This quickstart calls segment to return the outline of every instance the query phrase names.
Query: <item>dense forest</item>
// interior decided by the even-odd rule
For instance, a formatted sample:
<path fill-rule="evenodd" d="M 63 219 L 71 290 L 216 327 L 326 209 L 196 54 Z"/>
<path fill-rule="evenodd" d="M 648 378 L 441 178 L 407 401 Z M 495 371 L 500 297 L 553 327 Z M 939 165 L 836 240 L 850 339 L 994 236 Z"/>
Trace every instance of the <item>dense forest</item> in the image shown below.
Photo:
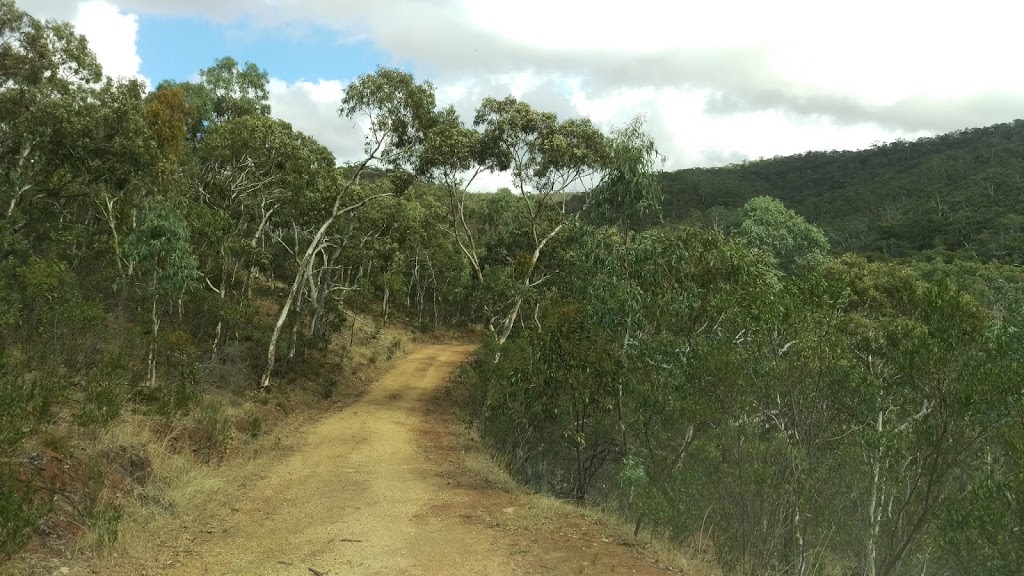
<path fill-rule="evenodd" d="M 136 81 L 106 78 L 86 42 L 68 23 L 35 20 L 9 0 L 0 0 L 0 523 L 0 564 L 38 535 L 55 499 L 24 475 L 26 451 L 59 420 L 87 438 L 130 412 L 169 422 L 195 411 L 210 390 L 265 396 L 284 393 L 303 364 L 326 354 L 357 312 L 373 314 L 381 325 L 398 315 L 425 331 L 470 326 L 486 335 L 475 361 L 462 374 L 469 414 L 488 449 L 518 478 L 539 491 L 612 510 L 636 528 L 712 558 L 729 574 L 760 575 L 1024 573 L 1024 365 L 1021 174 L 1024 125 L 1017 123 L 853 152 L 813 153 L 722 168 L 660 173 L 661 157 L 639 118 L 606 134 L 587 119 L 562 119 L 510 97 L 483 99 L 470 122 L 437 103 L 433 86 L 400 69 L 380 68 L 349 83 L 337 111 L 365 133 L 365 156 L 340 162 L 326 147 L 272 115 L 264 69 L 223 57 L 190 82 L 163 81 L 150 91 Z M 82 524 L 119 518 L 115 504 L 93 502 L 77 511 Z M 512 187 L 485 194 L 467 192 L 484 173 L 506 173 Z"/>
<path fill-rule="evenodd" d="M 911 142 L 900 140 L 861 151 L 808 152 L 802 155 L 753 161 L 726 167 L 682 170 L 663 174 L 666 220 L 735 227 L 740 221 L 739 211 L 748 200 L 760 196 L 773 196 L 826 232 L 835 250 L 863 253 L 878 259 L 917 257 L 923 253 L 938 253 L 965 260 L 1023 264 L 1024 252 L 1024 120 L 1011 123 L 954 132 Z"/>

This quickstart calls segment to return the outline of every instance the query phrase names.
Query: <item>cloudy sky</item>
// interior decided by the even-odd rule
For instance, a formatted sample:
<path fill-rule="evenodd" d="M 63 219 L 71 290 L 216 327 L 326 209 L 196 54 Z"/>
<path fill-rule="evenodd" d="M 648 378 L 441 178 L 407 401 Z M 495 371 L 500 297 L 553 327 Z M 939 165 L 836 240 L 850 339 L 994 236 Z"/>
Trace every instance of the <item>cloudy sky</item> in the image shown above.
<path fill-rule="evenodd" d="M 71 20 L 88 38 L 110 76 L 142 76 L 154 85 L 164 78 L 187 80 L 222 55 L 253 61 L 270 72 L 274 113 L 331 147 L 343 161 L 360 149 L 360 140 L 335 113 L 345 83 L 380 64 L 405 68 L 437 84 L 439 98 L 469 115 L 482 97 L 512 94 L 560 116 L 583 115 L 608 128 L 643 112 L 670 168 L 714 165 L 817 149 L 857 149 L 888 140 L 917 137 L 1024 117 L 1024 78 L 1017 60 L 1024 51 L 1024 37 L 1018 32 L 1024 5 L 998 0 L 947 3 L 912 0 L 861 0 L 857 2 L 821 0 L 634 0 L 603 4 L 596 0 L 242 0 L 16 0 L 33 15 Z"/>

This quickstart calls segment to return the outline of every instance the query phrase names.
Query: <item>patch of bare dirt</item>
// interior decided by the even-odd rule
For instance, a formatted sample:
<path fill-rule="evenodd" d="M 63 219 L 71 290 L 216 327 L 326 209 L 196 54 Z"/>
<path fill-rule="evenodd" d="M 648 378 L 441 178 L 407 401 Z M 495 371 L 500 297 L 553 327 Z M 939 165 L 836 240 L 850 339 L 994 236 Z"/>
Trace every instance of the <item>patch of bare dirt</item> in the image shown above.
<path fill-rule="evenodd" d="M 415 574 L 420 575 L 476 574 L 487 575 L 549 574 L 671 574 L 643 557 L 642 553 L 615 540 L 605 525 L 581 511 L 568 512 L 546 499 L 483 482 L 468 467 L 463 445 L 443 409 L 430 400 L 474 349 L 469 345 L 433 344 L 416 347 L 352 406 L 329 415 L 308 429 L 298 447 L 259 474 L 227 510 L 214 512 L 203 527 L 189 527 L 189 537 L 173 539 L 173 549 L 159 560 L 98 562 L 74 574 L 279 575 Z"/>

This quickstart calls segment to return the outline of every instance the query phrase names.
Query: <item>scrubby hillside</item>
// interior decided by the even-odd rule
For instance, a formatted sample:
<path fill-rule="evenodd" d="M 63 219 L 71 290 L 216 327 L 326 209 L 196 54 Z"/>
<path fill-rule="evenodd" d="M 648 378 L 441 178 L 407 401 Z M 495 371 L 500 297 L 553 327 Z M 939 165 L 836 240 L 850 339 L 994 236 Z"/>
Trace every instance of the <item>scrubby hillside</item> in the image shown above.
<path fill-rule="evenodd" d="M 837 250 L 858 252 L 877 257 L 901 258 L 935 250 L 957 253 L 958 257 L 1015 264 L 1024 263 L 1024 120 L 1010 123 L 959 131 L 931 138 L 882 144 L 863 151 L 810 152 L 800 155 L 760 160 L 719 168 L 700 168 L 664 173 L 661 180 L 665 192 L 664 219 L 673 222 L 717 222 L 727 226 L 739 223 L 738 210 L 751 198 L 771 195 L 824 230 Z"/>

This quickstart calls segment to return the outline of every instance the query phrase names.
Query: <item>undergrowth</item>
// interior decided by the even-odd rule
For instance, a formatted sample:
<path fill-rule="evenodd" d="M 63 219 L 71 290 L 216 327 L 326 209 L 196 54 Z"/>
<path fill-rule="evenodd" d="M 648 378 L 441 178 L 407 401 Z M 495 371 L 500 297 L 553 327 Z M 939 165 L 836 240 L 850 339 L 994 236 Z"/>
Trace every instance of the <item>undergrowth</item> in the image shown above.
<path fill-rule="evenodd" d="M 237 385 L 246 376 L 229 374 L 231 368 L 221 363 L 215 372 L 196 367 L 171 373 L 157 389 L 130 388 L 110 377 L 114 372 L 99 370 L 58 399 L 59 386 L 42 373 L 27 383 L 0 379 L 0 447 L 9 447 L 0 457 L 0 574 L 48 574 L 61 567 L 165 557 L 181 537 L 180 525 L 197 526 L 217 510 L 225 510 L 273 455 L 295 437 L 297 430 L 328 408 L 353 402 L 416 335 L 400 325 L 386 328 L 364 322 L 363 329 L 333 345 L 322 357 L 285 373 L 274 390 L 263 394 Z M 30 410 L 11 410 L 11 406 L 31 406 Z"/>

